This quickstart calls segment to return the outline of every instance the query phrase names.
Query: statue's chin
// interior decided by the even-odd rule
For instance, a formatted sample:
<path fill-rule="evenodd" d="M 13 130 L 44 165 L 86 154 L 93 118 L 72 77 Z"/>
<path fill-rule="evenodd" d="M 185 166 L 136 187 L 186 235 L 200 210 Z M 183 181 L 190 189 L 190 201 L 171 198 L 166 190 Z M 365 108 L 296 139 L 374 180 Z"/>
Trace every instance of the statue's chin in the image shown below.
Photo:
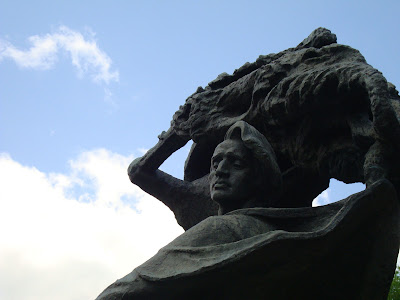
<path fill-rule="evenodd" d="M 225 213 L 238 209 L 243 208 L 245 203 L 245 199 L 238 199 L 229 193 L 217 192 L 216 192 L 212 194 L 212 200 L 216 202 L 219 206 L 219 211 Z"/>
<path fill-rule="evenodd" d="M 231 194 L 226 192 L 226 191 L 219 190 L 217 191 L 213 191 L 211 195 L 213 201 L 214 201 L 220 205 L 225 205 L 231 203 L 233 198 Z"/>

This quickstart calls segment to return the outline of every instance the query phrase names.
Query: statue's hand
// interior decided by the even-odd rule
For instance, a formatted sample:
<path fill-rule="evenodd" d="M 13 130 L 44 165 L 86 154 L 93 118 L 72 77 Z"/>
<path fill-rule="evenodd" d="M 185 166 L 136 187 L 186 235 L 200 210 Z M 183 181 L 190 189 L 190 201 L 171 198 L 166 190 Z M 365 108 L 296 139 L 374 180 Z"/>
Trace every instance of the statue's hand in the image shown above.
<path fill-rule="evenodd" d="M 174 114 L 171 122 L 171 126 L 174 130 L 177 135 L 186 140 L 190 140 L 190 136 L 188 132 L 184 129 L 185 127 L 184 125 L 188 120 L 190 113 L 190 106 L 186 105 L 184 105 L 179 107 L 179 108 Z"/>
<path fill-rule="evenodd" d="M 184 138 L 176 133 L 172 127 L 166 132 L 162 132 L 159 136 L 159 140 L 157 144 L 153 147 L 147 151 L 145 155 L 136 159 L 129 165 L 128 170 L 128 175 L 132 183 L 136 184 L 138 181 L 142 181 L 150 176 L 154 175 L 155 172 L 164 161 L 176 151 L 182 147 L 187 143 L 190 138 L 188 137 Z"/>

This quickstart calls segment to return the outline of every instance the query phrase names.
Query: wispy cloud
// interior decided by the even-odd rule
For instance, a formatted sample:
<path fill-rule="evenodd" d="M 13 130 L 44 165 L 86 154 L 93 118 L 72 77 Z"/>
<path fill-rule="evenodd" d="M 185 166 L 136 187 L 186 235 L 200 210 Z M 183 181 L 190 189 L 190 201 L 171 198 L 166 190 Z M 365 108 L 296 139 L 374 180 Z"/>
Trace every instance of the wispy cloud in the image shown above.
<path fill-rule="evenodd" d="M 32 46 L 26 50 L 19 49 L 7 40 L 0 39 L 0 61 L 7 58 L 12 60 L 19 66 L 23 68 L 28 68 L 41 70 L 45 70 L 53 68 L 59 58 L 61 52 L 66 52 L 69 56 L 73 65 L 77 70 L 79 78 L 87 74 L 96 82 L 103 82 L 107 84 L 112 81 L 119 81 L 119 72 L 111 70 L 112 60 L 106 53 L 99 48 L 94 38 L 93 32 L 85 38 L 80 32 L 74 31 L 65 26 L 60 26 L 55 32 L 40 36 L 36 35 L 29 37 L 28 39 Z"/>
<path fill-rule="evenodd" d="M 166 244 L 183 231 L 177 224 L 171 211 L 160 202 L 130 183 L 126 173 L 126 169 L 132 158 L 113 153 L 105 149 L 83 152 L 76 158 L 70 161 L 70 172 L 63 174 L 50 174 L 42 172 L 35 168 L 22 165 L 6 154 L 0 154 L 0 181 L 2 185 L 0 192 L 0 227 L 3 228 L 0 244 L 0 298 L 7 299 L 49 300 L 54 299 L 93 299 L 105 288 L 117 279 L 127 274 L 136 266 L 155 254 L 158 249 Z"/>

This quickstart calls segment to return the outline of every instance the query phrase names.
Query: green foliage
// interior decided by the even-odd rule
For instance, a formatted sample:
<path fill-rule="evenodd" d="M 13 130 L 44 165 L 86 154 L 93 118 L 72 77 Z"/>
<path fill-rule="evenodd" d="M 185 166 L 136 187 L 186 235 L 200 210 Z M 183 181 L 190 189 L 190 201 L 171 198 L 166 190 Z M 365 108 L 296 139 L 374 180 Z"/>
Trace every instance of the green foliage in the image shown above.
<path fill-rule="evenodd" d="M 400 300 L 400 266 L 397 266 L 395 273 L 390 289 L 389 294 L 387 299 L 390 300 Z"/>

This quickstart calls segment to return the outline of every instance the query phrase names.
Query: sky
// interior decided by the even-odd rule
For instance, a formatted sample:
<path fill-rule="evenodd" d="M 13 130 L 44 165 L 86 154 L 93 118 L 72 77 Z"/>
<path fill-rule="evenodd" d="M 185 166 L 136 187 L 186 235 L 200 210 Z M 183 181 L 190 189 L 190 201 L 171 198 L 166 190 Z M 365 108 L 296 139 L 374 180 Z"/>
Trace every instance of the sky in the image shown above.
<path fill-rule="evenodd" d="M 326 27 L 337 35 L 338 42 L 358 49 L 372 66 L 381 71 L 388 81 L 399 87 L 400 47 L 399 1 L 150 1 L 31 1 L 3 0 L 0 7 L 0 299 L 16 300 L 93 299 L 112 282 L 125 275 L 156 253 L 159 249 L 184 231 L 177 224 L 171 211 L 158 201 L 131 184 L 126 174 L 129 163 L 155 144 L 160 133 L 168 129 L 173 114 L 199 86 L 205 86 L 223 72 L 231 73 L 246 62 L 253 62 L 260 55 L 278 52 L 297 45 L 317 27 Z M 361 184 L 348 185 L 332 180 L 330 187 L 313 202 L 320 205 L 341 199 L 364 188 Z M 181 178 L 189 145 L 179 151 L 162 165 L 164 171 Z"/>

